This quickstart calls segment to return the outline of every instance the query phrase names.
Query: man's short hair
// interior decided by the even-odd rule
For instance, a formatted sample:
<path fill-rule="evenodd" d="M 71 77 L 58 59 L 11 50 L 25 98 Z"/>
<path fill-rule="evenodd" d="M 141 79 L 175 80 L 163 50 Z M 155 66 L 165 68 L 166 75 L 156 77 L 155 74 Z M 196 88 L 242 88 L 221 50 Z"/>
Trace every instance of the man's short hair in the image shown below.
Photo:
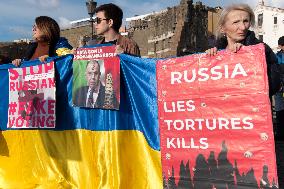
<path fill-rule="evenodd" d="M 106 18 L 108 19 L 112 19 L 113 21 L 113 26 L 112 28 L 117 32 L 119 32 L 119 30 L 122 24 L 123 14 L 123 12 L 121 8 L 114 4 L 110 3 L 108 4 L 104 4 L 96 8 L 95 12 L 97 13 L 101 11 L 104 12 Z"/>
<path fill-rule="evenodd" d="M 87 68 L 89 64 L 97 64 L 98 66 L 98 70 L 100 73 L 101 75 L 100 65 L 98 61 L 96 60 L 91 60 L 87 62 L 86 66 L 86 70 L 87 72 Z"/>
<path fill-rule="evenodd" d="M 95 60 L 89 60 L 86 65 L 87 68 L 89 64 L 98 64 L 99 68 L 100 66 L 99 61 Z"/>
<path fill-rule="evenodd" d="M 284 36 L 280 37 L 278 41 L 278 45 L 284 46 Z"/>

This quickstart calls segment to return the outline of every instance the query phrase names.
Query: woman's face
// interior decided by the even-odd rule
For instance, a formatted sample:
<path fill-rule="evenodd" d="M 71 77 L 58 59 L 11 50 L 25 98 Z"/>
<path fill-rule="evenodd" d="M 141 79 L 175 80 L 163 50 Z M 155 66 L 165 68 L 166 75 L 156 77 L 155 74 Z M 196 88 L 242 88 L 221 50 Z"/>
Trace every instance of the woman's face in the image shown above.
<path fill-rule="evenodd" d="M 227 39 L 234 43 L 239 42 L 240 42 L 245 39 L 246 36 L 249 28 L 250 28 L 250 17 L 249 13 L 241 10 L 232 10 L 232 11 L 228 13 L 227 17 L 226 17 L 224 25 L 221 27 L 221 31 L 227 36 Z"/>
<path fill-rule="evenodd" d="M 34 24 L 32 29 L 33 35 L 33 39 L 37 41 L 39 41 L 41 38 L 43 34 L 40 30 L 36 24 Z"/>

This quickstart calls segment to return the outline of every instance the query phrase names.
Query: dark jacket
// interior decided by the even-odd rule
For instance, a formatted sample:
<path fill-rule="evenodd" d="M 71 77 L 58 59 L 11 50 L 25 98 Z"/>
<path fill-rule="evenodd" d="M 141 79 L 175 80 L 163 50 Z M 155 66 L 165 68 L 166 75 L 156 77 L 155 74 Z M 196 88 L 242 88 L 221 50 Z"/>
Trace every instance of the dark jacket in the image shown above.
<path fill-rule="evenodd" d="M 73 104 L 80 107 L 87 107 L 86 103 L 88 91 L 89 90 L 89 86 L 82 86 L 76 90 L 74 95 L 73 96 Z M 105 88 L 101 83 L 97 99 L 96 100 L 94 107 L 97 108 L 104 108 L 105 102 Z M 114 97 L 111 102 L 114 108 L 117 109 L 118 109 L 119 105 L 115 97 Z"/>
<path fill-rule="evenodd" d="M 73 104 L 80 107 L 87 107 L 86 105 L 87 95 L 89 87 L 90 86 L 84 86 L 77 89 L 74 96 L 73 97 Z M 104 103 L 105 95 L 105 90 L 104 86 L 101 85 L 100 88 L 97 99 L 95 103 L 95 107 L 103 107 Z"/>
<path fill-rule="evenodd" d="M 267 71 L 269 83 L 269 95 L 271 96 L 278 92 L 281 86 L 280 74 L 279 70 L 279 66 L 277 63 L 277 59 L 274 53 L 270 47 L 266 44 L 264 43 L 265 48 L 265 52 L 267 67 Z M 253 31 L 248 31 L 247 35 L 242 44 L 246 46 L 260 44 L 258 43 L 263 43 L 257 39 Z M 228 45 L 226 37 L 222 37 L 216 41 L 216 45 L 217 49 L 225 49 L 227 46 Z"/>
<path fill-rule="evenodd" d="M 9 57 L 2 55 L 0 55 L 0 66 L 2 64 L 6 64 L 11 63 L 11 59 Z"/>
<path fill-rule="evenodd" d="M 66 48 L 71 50 L 72 48 L 72 47 L 68 42 L 66 38 L 60 37 L 56 44 L 50 44 L 49 53 L 48 55 L 51 57 L 57 56 L 56 51 L 57 49 L 62 48 Z M 32 42 L 32 44 L 31 42 L 27 48 L 26 53 L 23 59 L 27 61 L 30 60 L 34 53 L 37 47 L 38 43 L 36 42 Z"/>
<path fill-rule="evenodd" d="M 281 76 L 282 85 L 283 87 L 284 82 L 284 51 L 280 50 L 281 51 L 278 51 L 276 55 L 278 60 L 279 68 Z M 284 91 L 284 90 L 282 86 L 282 91 Z"/>

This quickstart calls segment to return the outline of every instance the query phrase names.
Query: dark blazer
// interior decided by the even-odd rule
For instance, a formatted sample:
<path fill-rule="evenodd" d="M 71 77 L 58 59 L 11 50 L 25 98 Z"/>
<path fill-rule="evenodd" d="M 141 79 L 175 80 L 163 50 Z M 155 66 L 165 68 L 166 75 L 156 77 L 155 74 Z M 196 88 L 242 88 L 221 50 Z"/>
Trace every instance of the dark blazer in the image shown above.
<path fill-rule="evenodd" d="M 281 86 L 280 75 L 279 69 L 279 65 L 277 64 L 277 60 L 276 56 L 272 50 L 268 45 L 264 43 L 265 48 L 265 52 L 267 67 L 267 72 L 269 83 L 269 95 L 271 96 L 273 95 L 280 90 Z M 247 35 L 242 44 L 246 46 L 251 45 L 255 45 L 261 43 L 263 43 L 255 37 L 255 33 L 252 31 L 248 31 Z M 227 47 L 228 43 L 226 37 L 221 37 L 223 38 L 219 38 L 216 42 L 216 45 L 217 49 L 224 49 Z"/>
<path fill-rule="evenodd" d="M 86 101 L 88 97 L 87 96 L 89 87 L 88 86 L 84 86 L 79 88 L 75 91 L 75 93 L 73 97 L 73 104 L 80 107 L 86 107 Z M 105 88 L 101 83 L 99 93 L 94 106 L 96 108 L 103 108 L 105 101 Z M 118 109 L 118 105 L 119 105 L 115 97 L 114 96 L 112 103 L 113 107 L 116 109 Z"/>
<path fill-rule="evenodd" d="M 75 96 L 73 96 L 73 104 L 77 106 L 84 107 L 86 107 L 87 94 L 88 92 L 89 86 L 85 86 L 78 88 L 75 92 Z M 98 95 L 98 96 L 95 103 L 95 107 L 103 107 L 105 98 L 105 88 L 102 84 L 100 87 L 100 89 Z"/>

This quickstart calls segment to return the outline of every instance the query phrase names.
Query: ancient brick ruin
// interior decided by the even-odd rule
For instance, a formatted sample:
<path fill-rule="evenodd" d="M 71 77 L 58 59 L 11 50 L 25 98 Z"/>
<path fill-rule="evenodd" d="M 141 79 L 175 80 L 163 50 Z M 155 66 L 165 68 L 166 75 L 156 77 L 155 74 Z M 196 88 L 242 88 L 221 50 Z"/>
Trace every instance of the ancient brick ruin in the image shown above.
<path fill-rule="evenodd" d="M 211 35 L 215 33 L 217 20 L 220 14 L 220 8 L 211 8 L 204 5 L 200 2 L 193 4 L 193 0 L 181 0 L 180 4 L 157 13 L 154 13 L 143 16 L 138 16 L 126 19 L 129 21 L 129 37 L 134 39 L 138 43 L 143 57 L 155 57 L 160 58 L 174 56 L 180 56 L 203 51 L 207 49 L 214 39 L 215 38 Z"/>

